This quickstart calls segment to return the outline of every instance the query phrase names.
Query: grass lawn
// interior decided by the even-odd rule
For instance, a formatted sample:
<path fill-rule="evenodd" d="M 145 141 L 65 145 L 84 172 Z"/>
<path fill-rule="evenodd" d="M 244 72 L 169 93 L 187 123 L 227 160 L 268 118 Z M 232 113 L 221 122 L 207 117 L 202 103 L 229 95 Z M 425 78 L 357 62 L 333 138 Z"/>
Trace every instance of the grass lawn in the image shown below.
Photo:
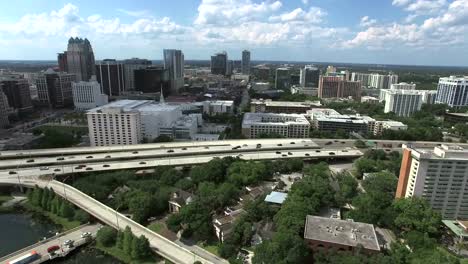
<path fill-rule="evenodd" d="M 39 213 L 47 217 L 53 222 L 58 225 L 62 226 L 63 230 L 67 230 L 80 226 L 81 224 L 79 221 L 71 220 L 56 215 L 50 212 L 46 211 L 41 208 L 37 207 L 33 205 L 28 202 L 27 202 L 23 204 L 23 207 L 29 211 Z"/>
<path fill-rule="evenodd" d="M 197 244 L 197 245 L 211 253 L 216 255 L 219 256 L 220 256 L 218 252 L 219 248 L 217 243 L 215 242 L 207 243 L 201 242 Z"/>
<path fill-rule="evenodd" d="M 13 197 L 9 195 L 0 195 L 0 205 L 7 201 L 11 200 L 12 198 L 13 200 Z"/>
<path fill-rule="evenodd" d="M 157 233 L 159 233 L 163 228 L 164 230 L 165 226 L 163 223 L 157 222 L 155 222 L 151 224 L 147 227 L 151 230 Z"/>
<path fill-rule="evenodd" d="M 147 259 L 143 260 L 136 261 L 134 260 L 119 248 L 115 246 L 111 247 L 107 247 L 103 246 L 96 242 L 95 247 L 103 252 L 116 258 L 125 263 L 133 263 L 146 264 L 155 263 L 160 260 L 157 258 L 159 257 L 153 256 Z"/>
<path fill-rule="evenodd" d="M 43 131 L 50 129 L 57 130 L 70 133 L 78 132 L 79 131 L 83 133 L 83 134 L 87 134 L 88 132 L 88 128 L 86 127 L 82 127 L 68 126 L 64 125 L 62 126 L 58 126 L 45 125 L 38 127 Z"/>

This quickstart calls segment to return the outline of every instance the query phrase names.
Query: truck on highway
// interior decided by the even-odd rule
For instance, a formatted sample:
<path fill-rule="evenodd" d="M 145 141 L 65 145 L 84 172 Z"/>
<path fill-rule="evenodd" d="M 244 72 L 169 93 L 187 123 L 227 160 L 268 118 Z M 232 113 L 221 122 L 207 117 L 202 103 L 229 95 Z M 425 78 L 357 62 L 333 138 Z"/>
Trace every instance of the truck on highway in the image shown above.
<path fill-rule="evenodd" d="M 35 251 L 31 251 L 31 252 L 18 258 L 11 261 L 7 262 L 7 264 L 28 264 L 33 262 L 41 258 L 41 256 Z"/>

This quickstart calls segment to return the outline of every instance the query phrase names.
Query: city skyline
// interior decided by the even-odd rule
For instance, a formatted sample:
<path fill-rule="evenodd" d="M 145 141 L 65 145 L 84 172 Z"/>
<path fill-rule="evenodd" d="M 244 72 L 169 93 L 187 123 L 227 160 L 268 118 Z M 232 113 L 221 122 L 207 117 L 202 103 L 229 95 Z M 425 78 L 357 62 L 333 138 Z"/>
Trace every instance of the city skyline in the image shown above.
<path fill-rule="evenodd" d="M 187 60 L 208 60 L 213 53 L 226 50 L 232 59 L 241 59 L 243 49 L 251 50 L 253 60 L 338 62 L 417 65 L 466 66 L 468 55 L 464 51 L 468 46 L 467 33 L 468 0 L 398 0 L 370 1 L 310 0 L 283 1 L 265 0 L 203 0 L 183 1 L 183 7 L 164 1 L 154 1 L 150 3 L 134 3 L 130 1 L 122 1 L 117 4 L 111 1 L 92 2 L 88 0 L 73 1 L 21 1 L 2 8 L 2 19 L 0 23 L 0 59 L 5 60 L 53 60 L 58 53 L 66 49 L 67 40 L 71 37 L 89 38 L 98 61 L 107 58 L 123 59 L 135 57 L 159 60 L 163 58 L 162 49 L 179 49 L 183 51 Z"/>

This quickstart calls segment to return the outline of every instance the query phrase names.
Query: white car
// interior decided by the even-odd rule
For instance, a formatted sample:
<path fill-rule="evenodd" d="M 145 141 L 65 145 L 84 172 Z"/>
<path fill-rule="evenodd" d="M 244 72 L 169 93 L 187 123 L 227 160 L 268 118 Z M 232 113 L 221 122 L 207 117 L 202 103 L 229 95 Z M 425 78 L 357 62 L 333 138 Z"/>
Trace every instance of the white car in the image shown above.
<path fill-rule="evenodd" d="M 91 237 L 92 234 L 89 232 L 85 232 L 81 234 L 81 238 L 84 238 Z"/>

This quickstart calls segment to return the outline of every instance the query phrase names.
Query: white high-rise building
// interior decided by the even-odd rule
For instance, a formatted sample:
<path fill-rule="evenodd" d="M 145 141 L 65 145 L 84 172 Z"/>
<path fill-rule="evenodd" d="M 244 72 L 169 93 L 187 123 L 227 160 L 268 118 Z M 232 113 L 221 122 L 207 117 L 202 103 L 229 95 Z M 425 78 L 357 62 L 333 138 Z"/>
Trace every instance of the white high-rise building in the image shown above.
<path fill-rule="evenodd" d="M 462 107 L 468 105 L 468 76 L 461 77 L 453 76 L 448 77 L 439 78 L 439 82 L 435 102 L 437 103 L 446 104 L 450 107 Z"/>
<path fill-rule="evenodd" d="M 245 49 L 242 53 L 241 71 L 243 75 L 249 75 L 250 73 L 250 59 L 251 54 L 250 51 L 246 50 Z"/>
<path fill-rule="evenodd" d="M 184 54 L 181 50 L 169 49 L 163 49 L 164 63 L 164 68 L 168 70 L 170 84 L 171 94 L 177 94 L 179 89 L 184 86 Z"/>
<path fill-rule="evenodd" d="M 403 157 L 402 162 L 396 195 L 397 198 L 421 197 L 427 201 L 435 211 L 439 211 L 442 215 L 443 219 L 468 219 L 468 150 L 457 146 L 452 146 L 442 145 L 432 149 L 404 146 Z"/>
<path fill-rule="evenodd" d="M 393 112 L 399 116 L 410 116 L 411 114 L 420 110 L 423 104 L 434 104 L 435 100 L 436 91 L 430 90 L 402 90 L 384 89 L 380 91 L 380 101 L 385 101 L 384 113 Z"/>
<path fill-rule="evenodd" d="M 266 113 L 245 113 L 242 123 L 242 134 L 248 138 L 257 138 L 264 134 L 266 135 L 271 134 L 280 135 L 286 138 L 305 138 L 309 137 L 310 124 L 304 114 L 288 114 Z"/>
<path fill-rule="evenodd" d="M 361 81 L 362 86 L 367 87 L 379 89 L 390 89 L 392 84 L 394 84 L 398 83 L 398 75 L 392 74 L 384 75 L 373 73 L 359 73 L 353 72 L 351 75 L 351 81 Z"/>
<path fill-rule="evenodd" d="M 108 95 L 101 93 L 101 86 L 97 81 L 93 80 L 92 81 L 86 82 L 80 81 L 82 82 L 72 83 L 73 100 L 75 109 L 80 110 L 88 110 L 94 108 L 99 107 L 108 103 Z"/>
<path fill-rule="evenodd" d="M 190 139 L 194 138 L 201 121 L 200 117 L 196 115 L 183 116 L 180 106 L 167 104 L 161 99 L 161 103 L 156 103 L 151 100 L 121 100 L 113 102 L 103 106 L 92 109 L 87 112 L 89 133 L 90 141 L 92 146 L 122 145 L 137 144 L 145 138 L 151 141 L 161 135 L 166 135 L 176 139 Z"/>
<path fill-rule="evenodd" d="M 386 113 L 393 112 L 397 115 L 406 117 L 420 110 L 423 102 L 423 94 L 416 91 L 408 90 L 383 90 L 383 98 L 380 98 L 385 101 L 385 105 L 384 112 Z"/>

